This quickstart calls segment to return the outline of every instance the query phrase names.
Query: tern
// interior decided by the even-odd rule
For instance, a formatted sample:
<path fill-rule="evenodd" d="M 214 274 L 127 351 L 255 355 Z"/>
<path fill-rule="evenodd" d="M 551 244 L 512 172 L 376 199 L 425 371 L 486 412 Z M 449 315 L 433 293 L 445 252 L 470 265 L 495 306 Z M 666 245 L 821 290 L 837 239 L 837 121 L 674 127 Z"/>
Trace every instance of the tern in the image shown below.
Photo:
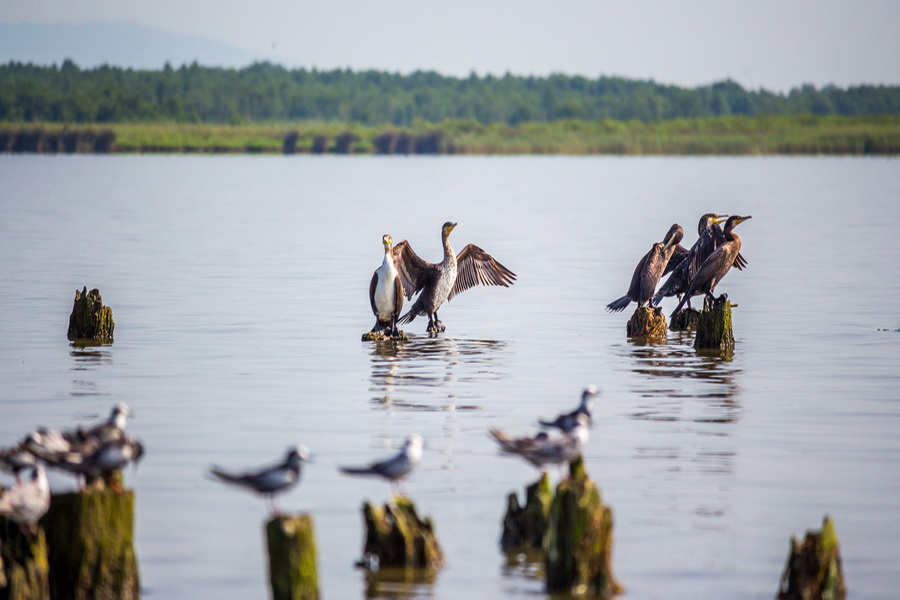
<path fill-rule="evenodd" d="M 275 495 L 289 490 L 299 484 L 302 462 L 309 461 L 310 455 L 309 451 L 304 445 L 298 445 L 290 448 L 282 462 L 254 471 L 249 471 L 242 473 L 229 473 L 214 465 L 209 472 L 221 481 L 248 489 L 263 496 L 266 500 L 270 513 L 274 517 L 281 514 L 275 503 Z"/>
<path fill-rule="evenodd" d="M 588 416 L 581 414 L 576 417 L 576 423 L 570 432 L 554 438 L 545 432 L 540 432 L 534 436 L 513 437 L 498 428 L 491 429 L 490 433 L 499 444 L 504 452 L 519 455 L 543 472 L 546 465 L 555 464 L 561 467 L 575 459 L 581 454 L 583 445 L 588 441 Z"/>
<path fill-rule="evenodd" d="M 385 460 L 374 462 L 364 467 L 339 467 L 342 473 L 352 475 L 377 475 L 390 481 L 392 486 L 396 485 L 396 492 L 400 492 L 400 481 L 404 479 L 418 463 L 421 459 L 423 454 L 423 438 L 417 434 L 411 434 L 406 438 L 400 451 L 395 455 Z"/>
<path fill-rule="evenodd" d="M 21 481 L 11 488 L 0 492 L 0 514 L 19 524 L 23 531 L 35 533 L 38 520 L 48 511 L 50 503 L 50 487 L 43 466 L 39 464 L 34 468 L 30 479 Z"/>
<path fill-rule="evenodd" d="M 570 412 L 561 414 L 551 421 L 541 419 L 538 421 L 541 426 L 548 428 L 556 428 L 570 434 L 575 427 L 578 415 L 585 415 L 587 419 L 588 426 L 592 423 L 591 409 L 594 398 L 600 394 L 598 390 L 595 386 L 591 385 L 583 390 L 580 404 L 576 409 Z"/>

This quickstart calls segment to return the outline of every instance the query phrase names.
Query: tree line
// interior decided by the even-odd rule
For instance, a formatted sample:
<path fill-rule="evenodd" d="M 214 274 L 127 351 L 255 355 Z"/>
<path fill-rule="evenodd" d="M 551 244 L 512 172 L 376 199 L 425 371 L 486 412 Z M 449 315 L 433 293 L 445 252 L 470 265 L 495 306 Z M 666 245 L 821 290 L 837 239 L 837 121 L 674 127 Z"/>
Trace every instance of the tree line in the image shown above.
<path fill-rule="evenodd" d="M 543 77 L 504 75 L 452 77 L 425 70 L 407 74 L 374 71 L 290 69 L 263 61 L 241 69 L 205 67 L 195 63 L 174 68 L 168 63 L 160 70 L 137 70 L 110 66 L 82 69 L 68 59 L 60 65 L 45 66 L 15 62 L 0 65 L 0 122 L 110 123 L 151 122 L 240 123 L 307 120 L 383 125 L 411 126 L 419 122 L 468 121 L 484 124 L 582 120 L 653 121 L 746 115 L 900 115 L 900 86 L 866 85 L 847 87 L 802 85 L 786 93 L 745 89 L 731 79 L 691 89 L 652 81 L 602 76 L 595 79 L 560 74 Z"/>

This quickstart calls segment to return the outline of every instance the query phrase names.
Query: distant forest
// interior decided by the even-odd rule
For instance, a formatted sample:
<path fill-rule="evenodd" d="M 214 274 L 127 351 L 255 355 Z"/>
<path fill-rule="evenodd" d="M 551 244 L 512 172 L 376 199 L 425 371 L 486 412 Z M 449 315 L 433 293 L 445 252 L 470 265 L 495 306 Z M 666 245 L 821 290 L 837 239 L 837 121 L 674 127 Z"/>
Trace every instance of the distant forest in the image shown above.
<path fill-rule="evenodd" d="M 773 115 L 900 115 L 900 87 L 867 85 L 845 88 L 804 85 L 785 94 L 748 90 L 729 80 L 694 89 L 615 77 L 590 78 L 562 75 L 542 77 L 474 75 L 462 79 L 423 71 L 407 74 L 373 71 L 288 69 L 269 63 L 258 63 L 242 69 L 211 68 L 193 64 L 154 70 L 136 70 L 105 66 L 83 70 L 67 59 L 61 65 L 41 66 L 12 62 L 0 66 L 0 121 L 11 123 L 114 123 L 145 122 L 244 123 L 297 120 L 404 126 L 423 122 L 470 121 L 486 125 L 573 120 L 657 121 L 684 118 Z"/>

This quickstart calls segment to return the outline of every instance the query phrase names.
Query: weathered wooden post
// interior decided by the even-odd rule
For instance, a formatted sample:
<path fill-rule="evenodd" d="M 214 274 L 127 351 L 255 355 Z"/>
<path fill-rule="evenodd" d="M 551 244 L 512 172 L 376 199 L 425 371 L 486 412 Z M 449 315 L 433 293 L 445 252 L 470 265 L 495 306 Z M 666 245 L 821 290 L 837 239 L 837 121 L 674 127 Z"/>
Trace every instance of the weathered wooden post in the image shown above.
<path fill-rule="evenodd" d="M 273 600 L 317 600 L 320 596 L 319 594 L 315 539 L 312 516 L 307 514 L 277 516 L 268 521 L 265 526 L 269 560 L 269 575 Z"/>
<path fill-rule="evenodd" d="M 820 532 L 808 531 L 802 543 L 792 536 L 790 543 L 791 547 L 785 568 L 781 578 L 777 600 L 843 600 L 846 596 L 846 589 L 843 576 L 839 542 L 832 520 L 826 515 Z"/>
<path fill-rule="evenodd" d="M 435 569 L 444 565 L 443 554 L 435 536 L 433 524 L 430 518 L 420 519 L 416 512 L 415 506 L 411 499 L 398 496 L 382 507 L 373 506 L 366 501 L 363 505 L 363 515 L 366 526 L 366 538 L 363 552 L 365 564 L 371 564 L 377 561 L 379 568 L 392 567 L 427 569 Z"/>
<path fill-rule="evenodd" d="M 622 589 L 613 576 L 611 564 L 612 557 L 613 521 L 611 509 L 603 504 L 598 488 L 587 475 L 582 457 L 570 463 L 570 475 L 567 479 L 559 483 L 551 506 L 545 565 L 547 590 L 551 593 L 586 593 L 603 598 L 621 593 Z"/>
<path fill-rule="evenodd" d="M 626 328 L 627 337 L 632 338 L 654 338 L 663 340 L 667 339 L 667 323 L 661 307 L 638 307 L 627 323 Z"/>
<path fill-rule="evenodd" d="M 735 344 L 732 326 L 732 305 L 725 296 L 721 296 L 713 301 L 707 298 L 704 302 L 704 310 L 700 313 L 697 328 L 694 344 L 695 350 L 715 350 L 727 354 L 733 353 Z"/>
<path fill-rule="evenodd" d="M 691 308 L 684 308 L 672 316 L 669 328 L 672 331 L 683 331 L 696 330 L 699 319 L 700 312 L 698 310 Z"/>
<path fill-rule="evenodd" d="M 50 600 L 49 571 L 46 538 L 44 530 L 37 525 L 35 533 L 23 531 L 20 526 L 4 517 L 0 517 L 0 600 Z"/>
<path fill-rule="evenodd" d="M 101 343 L 113 343 L 114 322 L 111 308 L 103 305 L 99 290 L 95 288 L 88 292 L 85 286 L 82 291 L 76 290 L 73 308 L 70 318 L 67 336 L 69 340 L 74 341 Z"/>
<path fill-rule="evenodd" d="M 40 521 L 46 532 L 50 573 L 50 592 L 55 600 L 128 600 L 140 598 L 139 573 L 133 541 L 134 513 L 134 491 L 119 492 L 108 489 L 92 489 L 85 491 L 53 495 L 49 511 Z"/>
<path fill-rule="evenodd" d="M 514 492 L 509 494 L 507 511 L 503 521 L 503 531 L 501 537 L 501 546 L 505 551 L 518 550 L 543 550 L 545 538 L 549 524 L 549 516 L 553 495 L 548 475 L 544 473 L 538 481 L 526 487 L 525 500 L 524 506 L 519 504 L 518 497 Z"/>

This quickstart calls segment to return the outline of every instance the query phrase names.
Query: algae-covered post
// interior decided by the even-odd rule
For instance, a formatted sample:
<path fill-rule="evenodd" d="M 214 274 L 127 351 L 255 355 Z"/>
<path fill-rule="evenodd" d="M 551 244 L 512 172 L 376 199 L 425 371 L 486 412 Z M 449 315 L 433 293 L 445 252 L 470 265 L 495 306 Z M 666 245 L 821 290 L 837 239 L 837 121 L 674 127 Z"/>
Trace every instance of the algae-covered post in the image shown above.
<path fill-rule="evenodd" d="M 316 546 L 312 517 L 308 513 L 298 515 L 279 515 L 266 522 L 266 533 L 269 561 L 269 575 L 273 600 L 314 600 L 319 598 Z"/>
<path fill-rule="evenodd" d="M 839 541 L 832 520 L 826 515 L 820 532 L 808 531 L 803 543 L 792 537 L 790 543 L 791 547 L 785 568 L 781 578 L 777 600 L 843 600 L 847 595 L 843 575 Z"/>
<path fill-rule="evenodd" d="M 46 532 L 50 570 L 50 587 L 53 599 L 108 599 L 127 600 L 140 598 L 138 566 L 133 541 L 134 517 L 134 492 L 93 489 L 78 493 L 66 493 L 53 496 L 49 510 L 41 521 Z"/>
<path fill-rule="evenodd" d="M 724 295 L 712 301 L 706 299 L 704 303 L 704 309 L 699 316 L 694 346 L 696 350 L 713 350 L 728 354 L 733 353 L 735 343 L 732 325 L 732 305 Z"/>
<path fill-rule="evenodd" d="M 79 341 L 99 343 L 113 343 L 114 322 L 111 308 L 103 305 L 99 290 L 95 288 L 88 292 L 86 286 L 82 291 L 76 290 L 73 308 L 69 322 L 67 336 L 70 341 Z"/>
<path fill-rule="evenodd" d="M 698 325 L 700 312 L 692 308 L 685 308 L 671 316 L 669 327 L 670 331 L 683 331 L 696 330 Z"/>
<path fill-rule="evenodd" d="M 18 524 L 4 517 L 0 517 L 0 600 L 50 600 L 49 570 L 45 532 L 38 526 L 34 532 L 26 531 Z"/>
<path fill-rule="evenodd" d="M 544 540 L 548 528 L 550 508 L 553 496 L 548 475 L 544 472 L 540 479 L 534 483 L 526 487 L 525 500 L 524 506 L 520 505 L 516 493 L 509 493 L 507 511 L 503 521 L 503 530 L 501 538 L 501 547 L 505 550 L 524 550 L 529 549 L 542 550 L 544 546 Z"/>
<path fill-rule="evenodd" d="M 667 339 L 667 325 L 665 316 L 663 315 L 661 307 L 652 307 L 645 306 L 637 308 L 632 316 L 627 323 L 626 328 L 627 337 L 632 338 L 646 338 L 663 340 Z"/>
<path fill-rule="evenodd" d="M 570 464 L 570 476 L 558 485 L 551 507 L 545 566 L 548 591 L 552 593 L 584 593 L 604 598 L 620 593 L 622 589 L 613 576 L 612 565 L 613 520 L 611 509 L 603 504 L 598 488 L 586 473 L 583 460 L 579 458 Z"/>
<path fill-rule="evenodd" d="M 377 561 L 379 567 L 397 567 L 427 569 L 440 568 L 444 563 L 443 554 L 435 536 L 433 524 L 430 518 L 420 519 L 416 511 L 415 505 L 410 498 L 398 496 L 382 507 L 373 506 L 366 502 L 363 506 L 363 515 L 366 526 L 366 538 L 363 552 L 365 564 L 371 564 Z"/>

